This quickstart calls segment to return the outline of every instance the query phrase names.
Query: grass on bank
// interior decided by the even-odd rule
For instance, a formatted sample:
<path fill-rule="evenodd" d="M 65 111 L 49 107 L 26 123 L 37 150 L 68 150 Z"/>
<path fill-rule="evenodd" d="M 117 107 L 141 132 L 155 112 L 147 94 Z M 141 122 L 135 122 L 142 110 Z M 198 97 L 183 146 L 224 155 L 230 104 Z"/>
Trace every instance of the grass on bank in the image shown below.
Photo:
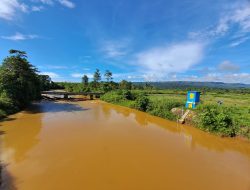
<path fill-rule="evenodd" d="M 223 136 L 228 136 L 232 137 L 237 136 L 242 136 L 250 138 L 250 109 L 249 104 L 246 104 L 250 97 L 248 94 L 239 96 L 236 94 L 220 94 L 220 97 L 213 93 L 205 95 L 205 102 L 202 96 L 202 102 L 195 111 L 197 115 L 193 121 L 193 125 L 203 130 Z M 176 120 L 177 116 L 172 113 L 170 109 L 178 107 L 183 108 L 185 105 L 186 96 L 184 93 L 174 94 L 176 93 L 160 94 L 151 94 L 147 95 L 144 91 L 140 91 L 118 90 L 116 91 L 109 92 L 102 96 L 101 99 L 107 102 L 116 104 L 140 110 L 156 116 L 171 120 Z M 217 97 L 219 101 L 223 101 L 223 105 L 219 106 L 217 103 Z"/>

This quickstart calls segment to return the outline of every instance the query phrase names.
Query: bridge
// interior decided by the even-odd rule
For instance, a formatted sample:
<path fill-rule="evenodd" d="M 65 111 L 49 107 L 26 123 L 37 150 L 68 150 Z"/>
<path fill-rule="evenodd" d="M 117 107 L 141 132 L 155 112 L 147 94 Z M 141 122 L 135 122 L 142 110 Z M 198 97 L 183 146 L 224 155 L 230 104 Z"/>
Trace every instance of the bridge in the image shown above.
<path fill-rule="evenodd" d="M 90 100 L 93 100 L 95 98 L 101 98 L 99 97 L 105 93 L 95 92 L 73 92 L 57 91 L 44 91 L 42 92 L 41 93 L 42 97 L 49 98 L 56 98 L 69 99 L 71 95 L 72 96 L 89 96 Z M 61 97 L 58 97 L 59 96 Z"/>

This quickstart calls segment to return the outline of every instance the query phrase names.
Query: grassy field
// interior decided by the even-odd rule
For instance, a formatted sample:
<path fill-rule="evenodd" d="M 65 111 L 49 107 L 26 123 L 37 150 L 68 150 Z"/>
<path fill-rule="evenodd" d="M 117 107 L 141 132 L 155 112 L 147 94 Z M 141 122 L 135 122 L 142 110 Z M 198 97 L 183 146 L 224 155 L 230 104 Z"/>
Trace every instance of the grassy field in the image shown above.
<path fill-rule="evenodd" d="M 249 134 L 250 126 L 250 94 L 248 93 L 241 93 L 229 92 L 225 93 L 219 92 L 209 92 L 205 94 L 201 94 L 200 101 L 201 99 L 201 105 L 218 105 L 218 101 L 219 101 L 223 102 L 221 106 L 231 108 L 232 111 L 230 111 L 232 115 L 236 118 L 240 126 L 244 126 L 242 130 L 244 134 L 243 136 L 247 136 L 250 139 Z M 149 96 L 150 100 L 154 101 L 169 100 L 175 100 L 183 102 L 183 106 L 185 106 L 186 96 L 187 95 L 183 92 L 175 92 L 166 90 L 165 93 L 162 90 L 162 94 L 150 94 Z"/>
<path fill-rule="evenodd" d="M 201 95 L 200 100 L 201 98 L 201 103 L 206 104 L 217 104 L 218 101 L 222 101 L 224 106 L 231 106 L 246 109 L 250 109 L 250 94 L 241 94 L 233 93 L 209 92 L 210 93 L 202 94 Z M 150 99 L 154 100 L 167 99 L 172 99 L 182 101 L 185 103 L 186 99 L 186 95 L 185 92 L 179 91 L 181 92 L 168 91 L 166 90 L 164 94 L 164 91 L 161 91 L 161 94 L 151 94 L 149 95 Z"/>

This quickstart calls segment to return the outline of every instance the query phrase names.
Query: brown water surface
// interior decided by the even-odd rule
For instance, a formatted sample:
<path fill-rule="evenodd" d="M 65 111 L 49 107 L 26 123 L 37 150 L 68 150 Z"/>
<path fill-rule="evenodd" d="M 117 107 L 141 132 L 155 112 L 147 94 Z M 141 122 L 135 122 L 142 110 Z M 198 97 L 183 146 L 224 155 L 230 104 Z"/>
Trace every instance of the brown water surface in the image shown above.
<path fill-rule="evenodd" d="M 19 113 L 0 123 L 1 137 L 1 158 L 4 168 L 2 176 L 4 181 L 3 188 L 8 189 L 33 190 L 83 190 L 175 190 L 250 190 L 250 143 L 237 139 L 222 138 L 208 134 L 192 127 L 181 125 L 137 111 L 97 101 L 87 101 L 82 103 L 50 102 L 35 103 L 29 110 Z"/>

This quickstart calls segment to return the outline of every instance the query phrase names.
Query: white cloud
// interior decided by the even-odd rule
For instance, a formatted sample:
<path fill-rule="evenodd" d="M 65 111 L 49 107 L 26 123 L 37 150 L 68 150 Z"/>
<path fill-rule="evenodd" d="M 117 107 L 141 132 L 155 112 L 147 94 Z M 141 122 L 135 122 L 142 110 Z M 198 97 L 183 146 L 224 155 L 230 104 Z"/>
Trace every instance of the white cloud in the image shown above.
<path fill-rule="evenodd" d="M 228 11 L 229 12 L 224 13 L 223 17 L 221 18 L 219 23 L 216 28 L 214 34 L 217 35 L 222 34 L 222 35 L 228 31 L 232 25 L 238 25 L 239 29 L 242 34 L 242 32 L 246 33 L 250 32 L 250 3 L 247 3 L 245 4 L 233 6 L 233 9 Z"/>
<path fill-rule="evenodd" d="M 33 12 L 39 12 L 43 10 L 45 8 L 42 6 L 32 6 L 31 9 Z"/>
<path fill-rule="evenodd" d="M 16 35 L 8 36 L 1 36 L 2 39 L 10 40 L 15 41 L 29 40 L 39 38 L 39 36 L 37 35 L 32 34 L 26 35 L 19 33 L 14 34 Z"/>
<path fill-rule="evenodd" d="M 82 75 L 87 75 L 89 79 L 90 78 L 93 78 L 93 74 L 89 73 L 73 73 L 72 72 L 71 77 L 76 78 L 81 78 L 84 76 Z"/>
<path fill-rule="evenodd" d="M 229 21 L 231 20 L 231 22 L 238 23 L 241 27 L 243 31 L 250 32 L 250 3 L 249 3 L 245 5 L 243 5 L 234 12 Z"/>
<path fill-rule="evenodd" d="M 38 2 L 46 5 L 50 5 L 51 6 L 55 4 L 55 2 L 57 2 L 64 6 L 68 8 L 73 8 L 75 7 L 75 3 L 71 2 L 73 1 L 67 0 L 31 0 L 34 2 L 38 3 Z"/>
<path fill-rule="evenodd" d="M 61 78 L 59 77 L 61 76 L 54 72 L 42 72 L 39 74 L 43 75 L 47 75 L 50 76 L 52 80 L 55 79 Z"/>
<path fill-rule="evenodd" d="M 218 65 L 219 70 L 225 72 L 232 72 L 239 71 L 240 67 L 237 65 L 232 63 L 232 62 L 225 60 L 227 61 L 224 61 Z"/>
<path fill-rule="evenodd" d="M 233 35 L 238 36 L 237 40 L 233 40 L 235 41 L 230 44 L 230 47 L 234 47 L 239 45 L 243 43 L 249 39 L 250 27 L 250 3 L 246 1 L 246 3 L 239 4 L 235 4 L 228 9 L 223 11 L 222 10 L 221 16 L 219 19 L 218 23 L 214 26 L 207 27 L 207 28 L 200 31 L 192 32 L 189 33 L 189 37 L 192 39 L 196 39 L 207 40 L 209 39 L 221 37 L 228 33 L 234 27 L 237 29 L 233 32 L 236 33 Z"/>
<path fill-rule="evenodd" d="M 72 1 L 68 0 L 30 0 L 30 4 L 29 6 L 26 4 L 21 2 L 21 0 L 0 0 L 0 19 L 10 20 L 14 20 L 18 13 L 20 12 L 27 13 L 32 12 L 36 12 L 41 11 L 45 7 L 41 5 L 53 6 L 55 3 L 56 2 L 68 8 L 74 8 L 75 6 L 75 5 Z"/>
<path fill-rule="evenodd" d="M 223 76 L 222 81 L 231 82 L 235 83 L 236 82 L 241 83 L 245 83 L 250 84 L 250 73 L 235 73 L 233 74 L 227 74 Z"/>
<path fill-rule="evenodd" d="M 238 39 L 233 41 L 230 45 L 230 47 L 234 47 L 239 45 L 245 42 L 250 39 L 250 37 L 242 37 Z"/>
<path fill-rule="evenodd" d="M 178 78 L 179 80 L 188 81 L 207 82 L 217 82 L 234 83 L 241 83 L 250 84 L 250 73 L 231 73 L 227 74 L 223 73 L 211 73 L 201 76 L 195 76 L 197 75 L 191 76 L 181 76 L 181 78 Z"/>
<path fill-rule="evenodd" d="M 53 2 L 53 0 L 36 0 L 36 2 L 40 2 L 39 1 L 44 4 L 51 5 L 55 4 Z"/>
<path fill-rule="evenodd" d="M 21 3 L 17 0 L 1 0 L 0 7 L 0 18 L 7 20 L 13 20 L 18 10 L 19 11 L 24 12 L 28 12 L 28 6 L 26 4 L 22 3 Z"/>
<path fill-rule="evenodd" d="M 74 8 L 75 6 L 76 5 L 72 2 L 68 0 L 58 0 L 60 4 L 61 4 L 66 7 L 70 8 Z"/>
<path fill-rule="evenodd" d="M 129 42 L 128 40 L 121 40 L 119 41 L 107 41 L 103 43 L 101 51 L 104 52 L 104 53 L 107 58 L 119 58 L 125 56 L 128 52 L 128 47 L 127 49 Z"/>
<path fill-rule="evenodd" d="M 203 57 L 204 45 L 200 43 L 196 42 L 182 42 L 184 43 L 179 43 L 168 46 L 156 47 L 143 52 L 137 54 L 136 59 L 134 64 L 139 67 L 139 72 L 143 72 L 145 80 L 160 80 L 165 78 L 168 74 L 173 73 L 181 73 L 187 71 L 191 67 L 199 63 Z"/>
<path fill-rule="evenodd" d="M 137 73 L 133 72 L 129 72 L 131 73 L 114 73 L 113 76 L 114 79 L 119 81 L 122 80 L 136 81 L 140 80 L 138 81 L 143 81 L 144 77 L 143 78 L 143 74 L 138 73 L 136 72 Z"/>

